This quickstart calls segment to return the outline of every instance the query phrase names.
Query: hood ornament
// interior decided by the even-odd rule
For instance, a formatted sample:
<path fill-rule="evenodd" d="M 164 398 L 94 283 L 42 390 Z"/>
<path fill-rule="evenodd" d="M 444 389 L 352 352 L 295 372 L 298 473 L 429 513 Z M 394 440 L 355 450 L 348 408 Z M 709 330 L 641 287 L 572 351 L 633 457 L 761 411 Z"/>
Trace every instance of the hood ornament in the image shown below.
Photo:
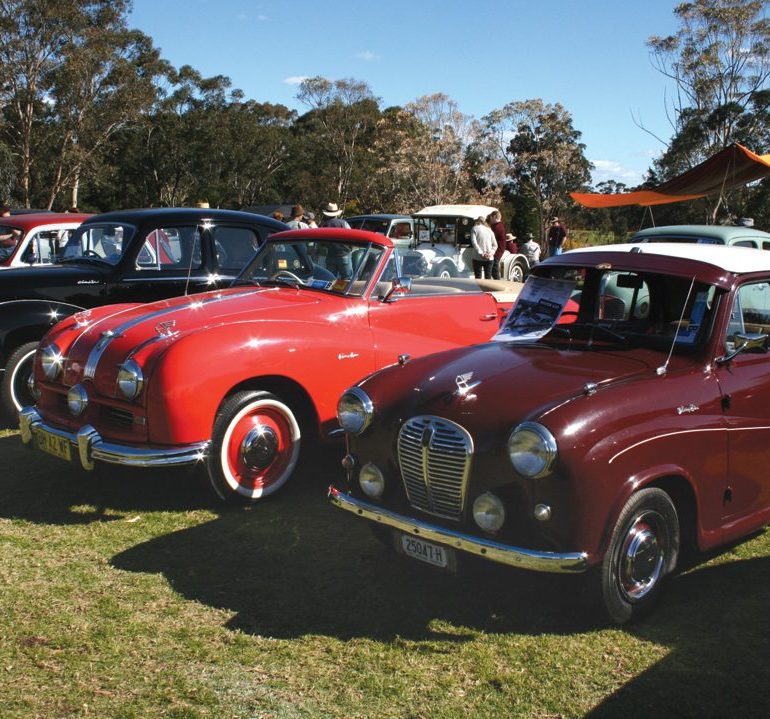
<path fill-rule="evenodd" d="M 481 381 L 471 382 L 474 373 L 472 371 L 455 376 L 455 380 L 457 388 L 453 394 L 453 396 L 463 399 L 469 400 L 477 398 L 475 394 L 471 394 L 472 390 L 481 384 Z"/>
<path fill-rule="evenodd" d="M 173 329 L 176 324 L 176 320 L 165 320 L 167 321 L 162 321 L 156 324 L 154 328 L 155 331 L 159 337 L 170 337 L 177 333 Z"/>

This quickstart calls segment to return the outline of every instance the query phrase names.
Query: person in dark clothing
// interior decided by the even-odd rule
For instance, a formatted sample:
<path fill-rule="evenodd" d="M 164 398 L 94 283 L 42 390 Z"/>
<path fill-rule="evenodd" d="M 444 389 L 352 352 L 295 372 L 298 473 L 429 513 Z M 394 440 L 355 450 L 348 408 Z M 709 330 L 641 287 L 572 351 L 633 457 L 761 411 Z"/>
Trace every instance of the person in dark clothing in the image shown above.
<path fill-rule="evenodd" d="M 507 240 L 505 227 L 501 220 L 501 213 L 496 210 L 488 216 L 487 220 L 494 234 L 497 245 L 497 249 L 495 250 L 491 269 L 493 279 L 500 279 L 500 261 L 506 249 L 506 244 Z"/>
<path fill-rule="evenodd" d="M 330 245 L 325 258 L 325 267 L 340 279 L 352 279 L 353 271 L 350 246 L 340 243 Z M 328 202 L 322 208 L 323 220 L 320 227 L 327 227 L 345 229 L 350 229 L 349 223 L 339 216 L 343 213 L 335 203 Z"/>
<path fill-rule="evenodd" d="M 562 224 L 558 217 L 554 217 L 548 230 L 547 237 L 549 256 L 561 255 L 563 250 L 563 245 L 567 236 L 566 228 Z"/>

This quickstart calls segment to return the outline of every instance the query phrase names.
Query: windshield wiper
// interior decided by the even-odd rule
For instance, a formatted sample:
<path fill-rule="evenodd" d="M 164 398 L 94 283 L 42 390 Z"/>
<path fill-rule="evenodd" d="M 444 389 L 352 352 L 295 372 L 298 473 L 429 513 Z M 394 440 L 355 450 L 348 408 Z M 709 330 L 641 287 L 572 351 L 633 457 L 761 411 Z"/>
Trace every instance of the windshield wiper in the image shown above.
<path fill-rule="evenodd" d="M 629 345 L 629 340 L 625 336 L 599 323 L 593 322 L 580 322 L 561 325 L 555 325 L 550 331 L 566 335 L 570 340 L 575 339 L 583 339 L 588 341 L 589 345 L 595 340 L 608 340 L 612 342 L 624 345 Z M 596 338 L 595 334 L 602 335 Z"/>

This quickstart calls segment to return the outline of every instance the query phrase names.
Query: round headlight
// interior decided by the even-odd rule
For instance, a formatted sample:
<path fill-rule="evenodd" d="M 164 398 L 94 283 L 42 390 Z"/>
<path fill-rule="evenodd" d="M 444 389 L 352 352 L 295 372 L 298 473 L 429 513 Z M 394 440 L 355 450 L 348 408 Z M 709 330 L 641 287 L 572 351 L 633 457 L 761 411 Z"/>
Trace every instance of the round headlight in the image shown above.
<path fill-rule="evenodd" d="M 383 474 L 377 466 L 371 463 L 367 463 L 362 468 L 359 475 L 359 483 L 363 492 L 368 496 L 372 498 L 377 499 L 381 497 L 384 491 L 385 486 L 385 482 Z"/>
<path fill-rule="evenodd" d="M 63 364 L 63 359 L 59 347 L 55 343 L 45 346 L 40 350 L 41 364 L 44 374 L 48 380 L 55 380 L 61 371 Z"/>
<path fill-rule="evenodd" d="M 539 424 L 531 422 L 524 422 L 513 429 L 508 441 L 508 451 L 511 463 L 516 471 L 524 477 L 533 478 L 543 477 L 549 473 L 557 454 L 557 445 L 554 437 L 546 428 Z"/>
<path fill-rule="evenodd" d="M 356 435 L 360 434 L 370 425 L 373 415 L 373 405 L 371 400 L 365 392 L 358 387 L 352 387 L 341 396 L 337 408 L 337 416 L 340 426 L 347 432 Z"/>
<path fill-rule="evenodd" d="M 502 527 L 505 520 L 505 510 L 502 501 L 496 496 L 489 491 L 477 497 L 473 505 L 473 516 L 475 521 L 480 528 L 487 532 L 496 532 Z"/>
<path fill-rule="evenodd" d="M 70 388 L 67 394 L 67 402 L 70 413 L 74 416 L 80 416 L 85 410 L 88 404 L 88 396 L 86 390 L 82 385 L 78 384 Z"/>
<path fill-rule="evenodd" d="M 129 360 L 119 366 L 117 381 L 118 387 L 125 398 L 130 400 L 136 398 L 140 393 L 142 389 L 144 381 L 142 371 L 138 364 L 133 360 Z"/>

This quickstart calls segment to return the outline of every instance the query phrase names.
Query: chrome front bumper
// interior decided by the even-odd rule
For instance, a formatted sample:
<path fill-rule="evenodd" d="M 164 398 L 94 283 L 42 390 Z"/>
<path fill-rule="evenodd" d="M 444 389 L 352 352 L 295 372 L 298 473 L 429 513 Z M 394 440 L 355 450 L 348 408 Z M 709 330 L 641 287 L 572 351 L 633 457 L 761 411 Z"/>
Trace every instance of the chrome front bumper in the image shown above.
<path fill-rule="evenodd" d="M 489 560 L 509 566 L 534 571 L 554 573 L 578 573 L 587 570 L 587 554 L 582 552 L 562 553 L 535 551 L 498 543 L 471 535 L 459 533 L 446 528 L 394 513 L 372 504 L 362 501 L 342 492 L 332 485 L 328 491 L 329 500 L 336 506 L 351 513 L 369 520 L 453 549 L 483 557 Z"/>
<path fill-rule="evenodd" d="M 22 441 L 29 446 L 34 446 L 34 435 L 39 432 L 68 441 L 73 449 L 72 458 L 77 457 L 82 468 L 86 470 L 93 470 L 95 460 L 107 463 L 140 468 L 165 467 L 179 466 L 198 463 L 205 457 L 209 442 L 200 442 L 189 445 L 170 448 L 139 448 L 106 442 L 92 426 L 86 424 L 75 434 L 47 425 L 34 407 L 24 407 L 19 414 L 19 421 Z"/>

